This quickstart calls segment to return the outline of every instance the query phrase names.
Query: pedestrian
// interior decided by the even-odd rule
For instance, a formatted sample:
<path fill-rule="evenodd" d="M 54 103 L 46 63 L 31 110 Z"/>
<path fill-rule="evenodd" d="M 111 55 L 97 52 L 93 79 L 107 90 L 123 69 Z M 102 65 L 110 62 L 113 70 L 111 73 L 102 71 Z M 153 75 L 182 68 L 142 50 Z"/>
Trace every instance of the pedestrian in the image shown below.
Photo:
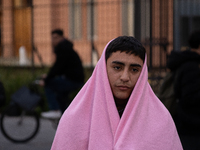
<path fill-rule="evenodd" d="M 200 30 L 196 31 L 195 31 L 190 35 L 189 40 L 189 49 L 184 51 L 172 51 L 171 55 L 169 56 L 168 63 L 167 65 L 170 70 L 175 71 L 176 71 L 176 77 L 177 75 L 174 85 L 174 90 L 178 99 L 176 115 L 174 116 L 174 120 L 181 140 L 184 150 L 200 150 L 200 129 L 199 131 L 200 125 Z"/>
<path fill-rule="evenodd" d="M 131 36 L 119 36 L 108 43 L 103 52 L 101 57 L 96 66 L 91 77 L 82 88 L 67 110 L 66 110 L 61 119 L 52 145 L 52 150 L 63 150 L 67 149 L 72 150 L 155 150 L 183 150 L 173 121 L 168 111 L 156 96 L 152 90 L 148 82 L 147 60 L 146 51 L 140 42 Z"/>
<path fill-rule="evenodd" d="M 70 103 L 70 99 L 69 101 L 68 97 L 71 91 L 81 87 L 83 85 L 84 81 L 84 72 L 81 60 L 79 56 L 75 51 L 73 48 L 73 43 L 64 37 L 63 32 L 61 29 L 56 29 L 51 32 L 52 39 L 52 44 L 53 48 L 56 58 L 54 63 L 50 69 L 47 75 L 46 74 L 42 75 L 42 80 L 39 82 L 41 86 L 44 86 L 45 92 L 46 97 L 48 102 L 49 110 L 48 112 L 43 112 L 40 116 L 47 118 L 60 118 L 61 115 L 68 106 Z"/>

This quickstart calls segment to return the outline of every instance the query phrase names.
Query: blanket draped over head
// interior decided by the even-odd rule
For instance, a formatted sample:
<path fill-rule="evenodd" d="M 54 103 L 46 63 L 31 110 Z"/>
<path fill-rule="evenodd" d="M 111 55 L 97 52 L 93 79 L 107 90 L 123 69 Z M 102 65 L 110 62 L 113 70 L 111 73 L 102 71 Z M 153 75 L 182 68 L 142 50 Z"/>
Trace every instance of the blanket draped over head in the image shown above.
<path fill-rule="evenodd" d="M 120 120 L 112 93 L 107 74 L 106 68 L 105 51 L 107 47 L 106 46 L 99 61 L 98 62 L 90 78 L 79 92 L 63 115 L 60 121 L 52 146 L 52 150 L 183 150 L 173 121 L 168 111 L 156 96 L 152 90 L 148 82 L 148 74 L 146 62 L 146 57 L 140 76 L 130 97 L 123 114 Z"/>

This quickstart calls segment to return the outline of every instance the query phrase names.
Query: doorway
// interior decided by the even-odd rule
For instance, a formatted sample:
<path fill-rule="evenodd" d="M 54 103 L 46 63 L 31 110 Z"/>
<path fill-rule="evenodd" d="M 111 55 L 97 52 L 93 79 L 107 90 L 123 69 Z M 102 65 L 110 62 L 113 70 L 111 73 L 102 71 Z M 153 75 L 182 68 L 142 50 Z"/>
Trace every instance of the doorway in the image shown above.
<path fill-rule="evenodd" d="M 32 35 L 31 28 L 32 30 L 31 13 L 31 0 L 14 0 L 14 50 L 15 56 L 19 56 L 19 48 L 22 46 L 24 46 L 26 50 L 27 57 L 30 58 L 31 58 L 31 52 L 32 38 L 31 40 Z"/>

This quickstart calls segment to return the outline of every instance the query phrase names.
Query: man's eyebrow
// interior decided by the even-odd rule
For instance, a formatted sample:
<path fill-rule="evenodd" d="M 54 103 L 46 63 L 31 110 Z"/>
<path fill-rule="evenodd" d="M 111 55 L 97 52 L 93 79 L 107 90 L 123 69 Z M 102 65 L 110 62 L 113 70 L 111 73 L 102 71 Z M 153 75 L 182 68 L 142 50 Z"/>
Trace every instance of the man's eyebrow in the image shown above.
<path fill-rule="evenodd" d="M 114 64 L 125 65 L 123 62 L 117 61 L 113 61 L 112 63 Z M 129 66 L 136 67 L 143 67 L 139 64 L 135 63 L 136 64 L 132 64 Z"/>
<path fill-rule="evenodd" d="M 111 63 L 116 64 L 125 65 L 125 64 L 119 61 L 114 61 Z"/>
<path fill-rule="evenodd" d="M 132 64 L 129 66 L 136 67 L 141 67 L 139 68 L 143 67 L 139 64 Z"/>

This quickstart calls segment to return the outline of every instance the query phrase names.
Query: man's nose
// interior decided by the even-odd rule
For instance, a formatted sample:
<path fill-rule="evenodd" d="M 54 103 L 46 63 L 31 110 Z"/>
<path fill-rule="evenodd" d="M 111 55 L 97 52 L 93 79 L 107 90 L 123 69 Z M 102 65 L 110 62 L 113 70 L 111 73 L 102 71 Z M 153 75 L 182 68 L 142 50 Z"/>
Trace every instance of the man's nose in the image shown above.
<path fill-rule="evenodd" d="M 122 73 L 122 74 L 120 79 L 124 82 L 130 81 L 129 80 L 129 74 L 127 70 L 124 70 Z"/>

